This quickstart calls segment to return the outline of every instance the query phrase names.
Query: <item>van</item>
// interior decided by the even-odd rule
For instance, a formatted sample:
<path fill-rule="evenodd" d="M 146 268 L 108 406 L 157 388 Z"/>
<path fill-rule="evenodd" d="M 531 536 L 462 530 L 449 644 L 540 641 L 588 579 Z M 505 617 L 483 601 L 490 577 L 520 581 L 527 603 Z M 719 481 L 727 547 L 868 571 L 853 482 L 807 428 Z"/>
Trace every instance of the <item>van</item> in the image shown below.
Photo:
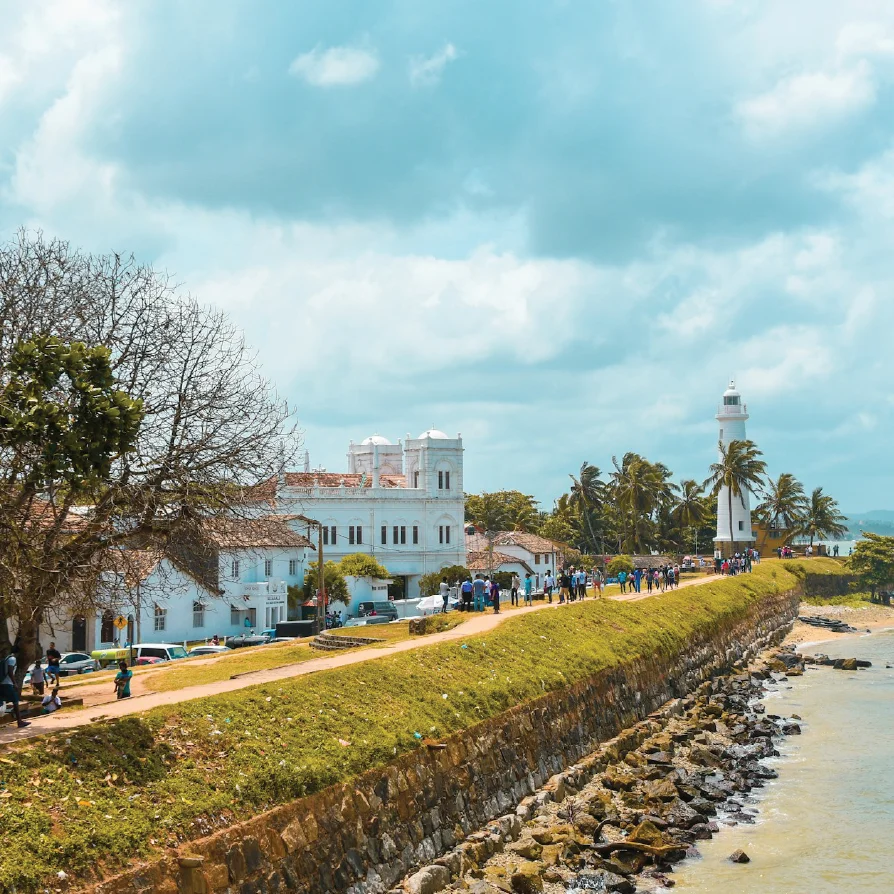
<path fill-rule="evenodd" d="M 398 620 L 398 614 L 397 609 L 391 601 L 365 601 L 359 603 L 359 609 L 358 613 L 359 617 L 381 616 L 389 618 L 389 620 Z"/>
<path fill-rule="evenodd" d="M 132 648 L 133 660 L 135 661 L 141 658 L 158 658 L 164 661 L 168 661 L 180 659 L 187 657 L 187 651 L 182 645 L 178 645 L 165 643 L 148 643 L 146 644 L 135 644 Z M 126 651 L 130 654 L 132 649 L 128 648 Z"/>

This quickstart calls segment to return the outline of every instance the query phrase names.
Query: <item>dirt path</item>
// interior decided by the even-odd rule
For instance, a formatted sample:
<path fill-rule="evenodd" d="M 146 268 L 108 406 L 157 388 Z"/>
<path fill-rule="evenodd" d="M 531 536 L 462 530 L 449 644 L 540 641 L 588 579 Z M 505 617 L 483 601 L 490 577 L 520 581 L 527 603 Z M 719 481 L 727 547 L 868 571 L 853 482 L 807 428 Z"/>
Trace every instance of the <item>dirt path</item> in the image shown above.
<path fill-rule="evenodd" d="M 20 730 L 11 724 L 0 727 L 0 744 L 6 744 L 37 736 L 85 726 L 95 721 L 120 717 L 149 710 L 157 707 L 201 698 L 266 683 L 274 682 L 320 671 L 376 660 L 393 654 L 427 647 L 431 645 L 489 632 L 507 619 L 543 610 L 558 610 L 562 606 L 555 602 L 507 611 L 497 614 L 489 611 L 477 614 L 451 630 L 419 638 L 399 641 L 380 647 L 336 654 L 276 668 L 246 673 L 237 678 L 165 692 L 146 692 L 123 701 L 113 701 L 70 712 L 61 712 L 32 719 L 29 727 Z M 614 595 L 608 598 L 620 601 L 636 601 L 650 597 L 649 593 Z M 680 587 L 697 586 L 718 579 L 715 574 L 682 583 Z"/>

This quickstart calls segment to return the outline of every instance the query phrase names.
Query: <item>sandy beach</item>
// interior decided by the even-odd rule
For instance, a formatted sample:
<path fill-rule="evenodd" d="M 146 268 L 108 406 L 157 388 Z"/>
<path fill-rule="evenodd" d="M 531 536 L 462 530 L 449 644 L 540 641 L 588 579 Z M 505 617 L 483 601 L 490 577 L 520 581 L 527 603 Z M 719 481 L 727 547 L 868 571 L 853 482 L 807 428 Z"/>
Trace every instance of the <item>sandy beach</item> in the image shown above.
<path fill-rule="evenodd" d="M 852 626 L 859 632 L 874 632 L 888 628 L 894 628 L 894 607 L 868 604 L 864 607 L 856 607 L 841 605 L 819 606 L 802 602 L 799 611 L 800 616 L 830 618 L 840 620 Z M 823 643 L 841 638 L 847 634 L 829 633 L 821 629 L 797 621 L 784 642 L 798 645 Z"/>

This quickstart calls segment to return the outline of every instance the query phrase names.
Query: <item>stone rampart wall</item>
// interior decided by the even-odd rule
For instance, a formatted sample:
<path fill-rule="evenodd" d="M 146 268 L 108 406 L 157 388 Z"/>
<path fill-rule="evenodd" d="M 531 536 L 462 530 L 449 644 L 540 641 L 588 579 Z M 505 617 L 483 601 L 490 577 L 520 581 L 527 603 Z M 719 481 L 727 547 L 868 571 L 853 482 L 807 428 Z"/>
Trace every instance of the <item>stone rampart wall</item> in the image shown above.
<path fill-rule="evenodd" d="M 179 894 L 304 892 L 308 894 L 373 894 L 386 891 L 415 868 L 445 853 L 467 834 L 514 810 L 515 805 L 580 758 L 671 700 L 693 691 L 706 679 L 784 637 L 797 614 L 799 592 L 793 591 L 758 600 L 743 617 L 718 624 L 682 653 L 656 655 L 607 670 L 565 690 L 550 693 L 446 739 L 438 748 L 422 747 L 351 781 L 273 810 L 207 838 L 183 846 L 178 854 L 128 871 L 93 888 L 94 894 Z"/>

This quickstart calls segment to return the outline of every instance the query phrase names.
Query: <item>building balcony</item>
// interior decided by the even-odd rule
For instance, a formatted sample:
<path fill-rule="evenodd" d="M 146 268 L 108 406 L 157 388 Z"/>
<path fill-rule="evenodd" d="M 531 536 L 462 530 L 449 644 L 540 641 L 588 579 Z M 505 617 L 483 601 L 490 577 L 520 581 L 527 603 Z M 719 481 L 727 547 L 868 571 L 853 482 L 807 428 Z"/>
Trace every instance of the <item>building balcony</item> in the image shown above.
<path fill-rule="evenodd" d="M 726 405 L 722 404 L 718 406 L 717 417 L 731 417 L 748 418 L 747 405 L 743 404 L 739 405 Z"/>

